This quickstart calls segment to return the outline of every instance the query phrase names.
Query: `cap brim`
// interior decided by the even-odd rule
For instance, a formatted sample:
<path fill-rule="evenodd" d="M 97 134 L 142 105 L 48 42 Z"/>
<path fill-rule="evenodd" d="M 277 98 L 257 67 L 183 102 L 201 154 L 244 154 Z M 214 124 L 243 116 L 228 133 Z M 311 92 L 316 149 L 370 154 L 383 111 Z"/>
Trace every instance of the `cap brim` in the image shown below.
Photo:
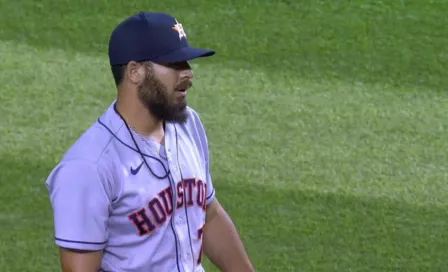
<path fill-rule="evenodd" d="M 189 47 L 184 47 L 165 55 L 161 56 L 153 60 L 153 61 L 163 63 L 172 63 L 192 60 L 196 58 L 203 57 L 207 57 L 211 56 L 215 54 L 215 51 L 208 49 Z"/>

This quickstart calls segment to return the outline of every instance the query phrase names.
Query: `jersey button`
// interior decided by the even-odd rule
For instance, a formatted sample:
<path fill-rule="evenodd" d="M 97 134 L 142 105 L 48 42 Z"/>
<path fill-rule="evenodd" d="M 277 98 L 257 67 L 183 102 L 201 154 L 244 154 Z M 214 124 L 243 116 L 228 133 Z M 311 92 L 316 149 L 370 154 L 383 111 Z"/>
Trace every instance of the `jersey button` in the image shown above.
<path fill-rule="evenodd" d="M 181 217 L 179 217 L 177 221 L 178 225 L 184 224 L 183 223 L 183 218 Z"/>

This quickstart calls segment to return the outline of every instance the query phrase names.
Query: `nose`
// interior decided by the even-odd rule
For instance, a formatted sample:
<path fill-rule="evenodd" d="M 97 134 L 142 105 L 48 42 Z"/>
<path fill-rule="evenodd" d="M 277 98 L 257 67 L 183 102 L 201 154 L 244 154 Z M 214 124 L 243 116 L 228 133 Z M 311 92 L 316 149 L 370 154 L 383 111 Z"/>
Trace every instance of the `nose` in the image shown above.
<path fill-rule="evenodd" d="M 187 68 L 189 69 L 184 69 L 182 72 L 181 78 L 190 79 L 192 79 L 194 75 L 193 76 L 193 72 L 191 68 Z"/>
<path fill-rule="evenodd" d="M 181 70 L 180 71 L 180 78 L 183 79 L 192 79 L 193 77 L 193 72 L 190 66 L 188 65 L 184 67 L 183 66 Z"/>
<path fill-rule="evenodd" d="M 178 63 L 177 69 L 179 73 L 180 78 L 183 80 L 187 79 L 188 80 L 192 79 L 193 77 L 193 73 L 192 69 L 190 65 L 186 60 L 185 62 Z"/>

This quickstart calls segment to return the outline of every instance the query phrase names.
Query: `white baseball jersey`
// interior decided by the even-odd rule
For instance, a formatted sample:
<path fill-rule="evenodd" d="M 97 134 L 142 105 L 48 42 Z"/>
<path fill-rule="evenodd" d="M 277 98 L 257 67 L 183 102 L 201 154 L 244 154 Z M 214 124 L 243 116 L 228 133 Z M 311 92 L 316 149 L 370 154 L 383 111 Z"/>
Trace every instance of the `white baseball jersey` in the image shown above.
<path fill-rule="evenodd" d="M 90 126 L 66 152 L 60 161 L 51 172 L 46 182 L 54 215 L 55 243 L 62 247 L 86 250 L 104 250 L 100 271 L 126 272 L 173 271 L 185 272 L 192 271 L 203 271 L 201 263 L 202 241 L 202 228 L 205 222 L 206 206 L 216 197 L 209 170 L 209 154 L 206 134 L 197 113 L 189 107 L 187 123 L 165 123 L 165 143 L 161 145 L 132 132 L 137 144 L 154 174 L 147 167 L 137 149 L 124 122 L 114 108 L 115 100 L 95 123 Z"/>

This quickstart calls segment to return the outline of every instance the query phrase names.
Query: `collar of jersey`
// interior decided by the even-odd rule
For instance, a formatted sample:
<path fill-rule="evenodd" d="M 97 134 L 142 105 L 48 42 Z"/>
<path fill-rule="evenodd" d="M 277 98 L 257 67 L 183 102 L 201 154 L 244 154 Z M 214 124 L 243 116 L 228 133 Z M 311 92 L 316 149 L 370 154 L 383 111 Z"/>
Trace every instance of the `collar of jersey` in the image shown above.
<path fill-rule="evenodd" d="M 125 146 L 138 153 L 139 152 L 131 138 L 131 137 L 125 123 L 124 122 L 116 111 L 115 106 L 116 100 L 114 100 L 105 112 L 98 118 L 97 122 L 108 131 L 111 135 L 113 137 Z M 152 157 L 154 156 L 142 152 L 142 155 L 146 157 Z M 169 124 L 168 126 L 167 124 L 165 134 L 165 138 L 167 137 Z M 138 142 L 143 141 L 135 136 L 135 140 Z M 165 143 L 161 148 L 166 148 L 166 140 Z"/>

